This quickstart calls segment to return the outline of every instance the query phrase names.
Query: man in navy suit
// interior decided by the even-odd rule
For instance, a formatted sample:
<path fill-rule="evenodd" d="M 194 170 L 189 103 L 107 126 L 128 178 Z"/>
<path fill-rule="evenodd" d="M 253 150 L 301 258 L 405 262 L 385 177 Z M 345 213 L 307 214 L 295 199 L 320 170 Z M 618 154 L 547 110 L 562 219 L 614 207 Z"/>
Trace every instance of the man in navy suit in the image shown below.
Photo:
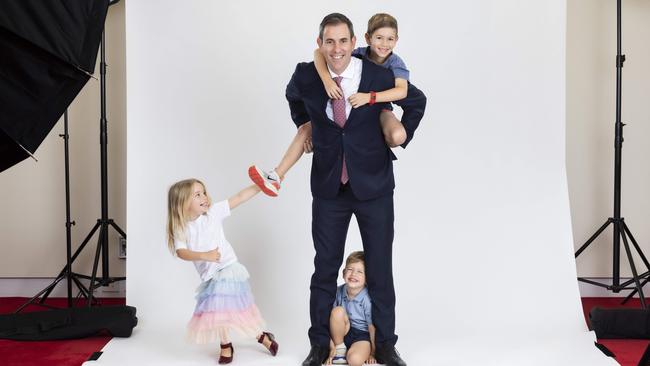
<path fill-rule="evenodd" d="M 299 63 L 285 91 L 292 117 L 299 129 L 311 129 L 313 149 L 311 177 L 312 202 L 312 233 L 316 254 L 314 261 L 315 270 L 311 279 L 310 311 L 311 323 L 309 334 L 311 349 L 302 366 L 319 366 L 328 358 L 330 345 L 329 319 L 336 292 L 338 272 L 343 260 L 347 231 L 352 214 L 356 216 L 363 242 L 368 290 L 372 301 L 372 316 L 375 329 L 375 359 L 390 366 L 406 365 L 395 349 L 395 297 L 392 273 L 392 244 L 394 232 L 393 190 L 394 182 L 392 162 L 394 156 L 385 141 L 378 118 L 382 109 L 391 109 L 388 103 L 372 103 L 353 110 L 346 97 L 358 92 L 377 92 L 395 87 L 392 72 L 367 60 L 361 60 L 351 56 L 356 40 L 350 20 L 342 14 L 334 13 L 323 18 L 317 42 L 321 53 L 324 57 L 331 75 L 340 86 L 345 97 L 339 101 L 329 99 L 313 63 Z M 403 147 L 410 141 L 424 112 L 426 97 L 416 88 L 410 85 L 408 96 L 397 105 L 411 104 L 410 113 L 401 116 L 407 133 L 407 139 Z"/>

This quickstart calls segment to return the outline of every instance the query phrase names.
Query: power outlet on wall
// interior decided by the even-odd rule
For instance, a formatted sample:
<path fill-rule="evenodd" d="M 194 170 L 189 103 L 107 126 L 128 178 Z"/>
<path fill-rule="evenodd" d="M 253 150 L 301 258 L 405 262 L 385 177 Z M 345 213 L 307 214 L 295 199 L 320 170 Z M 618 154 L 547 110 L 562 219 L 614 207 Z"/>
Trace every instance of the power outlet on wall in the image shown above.
<path fill-rule="evenodd" d="M 119 245 L 118 258 L 122 259 L 126 259 L 127 248 L 126 247 L 126 238 L 122 237 L 120 237 L 119 240 Z"/>
<path fill-rule="evenodd" d="M 119 293 L 122 289 L 121 285 L 121 281 L 115 281 L 117 282 L 112 282 L 107 285 L 108 286 L 102 286 L 100 290 L 104 293 Z"/>

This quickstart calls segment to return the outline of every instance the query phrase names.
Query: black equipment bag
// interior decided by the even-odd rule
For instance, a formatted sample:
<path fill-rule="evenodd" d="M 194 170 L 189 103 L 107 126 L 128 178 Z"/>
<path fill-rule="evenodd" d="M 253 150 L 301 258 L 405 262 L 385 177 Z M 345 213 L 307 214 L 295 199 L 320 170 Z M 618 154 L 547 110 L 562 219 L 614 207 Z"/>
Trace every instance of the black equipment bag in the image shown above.
<path fill-rule="evenodd" d="M 589 316 L 592 330 L 595 331 L 597 338 L 602 339 L 650 339 L 650 311 L 643 309 L 636 309 L 622 308 L 608 309 L 596 307 L 590 311 Z"/>
<path fill-rule="evenodd" d="M 130 337 L 133 328 L 137 325 L 136 308 L 131 306 L 107 306 L 105 307 L 88 307 L 70 308 L 27 313 L 0 315 L 0 338 L 16 340 L 53 340 L 82 338 L 95 335 L 103 331 L 107 331 L 111 335 L 115 337 Z"/>

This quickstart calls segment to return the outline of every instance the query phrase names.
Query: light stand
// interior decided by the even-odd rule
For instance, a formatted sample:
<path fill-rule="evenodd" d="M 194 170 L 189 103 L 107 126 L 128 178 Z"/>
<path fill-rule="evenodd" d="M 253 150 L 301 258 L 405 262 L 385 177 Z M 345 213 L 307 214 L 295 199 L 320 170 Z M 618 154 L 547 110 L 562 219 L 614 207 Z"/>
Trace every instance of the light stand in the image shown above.
<path fill-rule="evenodd" d="M 100 59 L 100 100 L 101 104 L 100 129 L 100 158 L 101 180 L 101 217 L 72 256 L 71 253 L 71 226 L 76 224 L 70 221 L 69 157 L 68 137 L 68 120 L 67 109 L 64 115 L 64 134 L 60 135 L 64 140 L 65 150 L 66 210 L 66 264 L 54 281 L 17 309 L 16 313 L 22 311 L 25 307 L 38 301 L 37 305 L 54 308 L 44 303 L 59 282 L 65 278 L 67 279 L 67 301 L 68 307 L 72 307 L 72 281 L 79 288 L 79 296 L 85 296 L 89 308 L 93 303 L 93 293 L 96 288 L 109 285 L 118 281 L 123 281 L 127 277 L 111 277 L 109 273 L 109 227 L 113 227 L 122 237 L 126 238 L 125 232 L 110 219 L 108 213 L 108 185 L 106 96 L 105 32 L 102 32 Z M 91 276 L 79 274 L 72 271 L 72 264 L 99 228 L 99 233 L 92 272 Z M 102 274 L 100 278 L 96 277 L 100 256 L 102 260 Z M 90 281 L 88 288 L 79 279 L 85 279 Z M 115 4 L 120 0 L 110 2 L 109 6 Z"/>
<path fill-rule="evenodd" d="M 650 264 L 638 245 L 626 223 L 621 215 L 621 170 L 623 135 L 623 129 L 624 125 L 621 120 L 622 69 L 625 57 L 621 52 L 621 0 L 617 0 L 617 49 L 616 66 L 617 70 L 616 77 L 616 107 L 615 140 L 614 197 L 614 216 L 609 218 L 575 253 L 576 258 L 611 224 L 613 224 L 613 260 L 612 281 L 611 285 L 587 279 L 582 277 L 578 277 L 579 281 L 597 286 L 603 287 L 616 293 L 622 290 L 634 290 L 625 300 L 624 303 L 638 291 L 641 305 L 644 309 L 647 307 L 642 287 L 648 282 L 647 278 L 642 285 L 639 281 L 650 274 Z M 620 279 L 620 246 L 622 239 L 628 261 L 633 275 L 632 279 L 622 283 Z M 636 268 L 628 241 L 628 237 L 642 260 L 648 271 L 639 276 Z M 633 283 L 635 287 L 627 287 Z"/>

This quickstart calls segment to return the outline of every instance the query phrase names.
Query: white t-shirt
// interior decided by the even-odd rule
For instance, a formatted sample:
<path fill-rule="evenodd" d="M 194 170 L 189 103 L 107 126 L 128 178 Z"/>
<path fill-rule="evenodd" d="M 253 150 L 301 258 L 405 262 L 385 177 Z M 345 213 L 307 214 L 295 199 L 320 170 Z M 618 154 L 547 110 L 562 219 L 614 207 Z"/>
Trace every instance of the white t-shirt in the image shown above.
<path fill-rule="evenodd" d="M 174 244 L 176 250 L 181 249 L 188 249 L 192 251 L 205 252 L 215 249 L 219 250 L 221 256 L 219 262 L 201 261 L 194 261 L 196 269 L 203 281 L 208 280 L 218 271 L 237 261 L 234 250 L 225 237 L 222 224 L 223 219 L 230 215 L 229 202 L 226 200 L 212 204 L 207 213 L 198 217 L 196 220 L 188 222 L 185 228 L 186 241 L 175 240 Z"/>

